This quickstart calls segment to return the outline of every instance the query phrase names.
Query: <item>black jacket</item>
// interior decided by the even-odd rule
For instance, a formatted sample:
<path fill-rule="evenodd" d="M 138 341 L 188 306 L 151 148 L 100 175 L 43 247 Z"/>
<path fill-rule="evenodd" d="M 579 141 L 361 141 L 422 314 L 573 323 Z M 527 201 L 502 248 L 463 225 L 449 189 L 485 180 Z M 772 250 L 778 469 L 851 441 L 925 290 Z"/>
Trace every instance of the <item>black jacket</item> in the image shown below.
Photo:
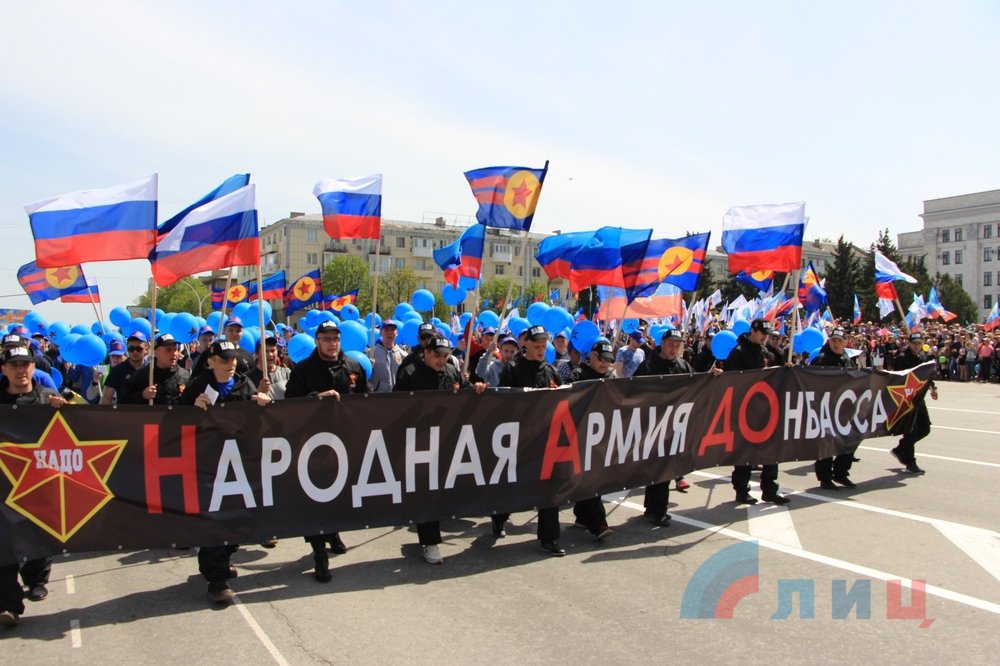
<path fill-rule="evenodd" d="M 215 382 L 213 371 L 206 371 L 197 376 L 187 387 L 178 400 L 177 405 L 193 405 L 196 398 L 204 392 L 206 387 L 210 385 L 217 390 L 219 385 Z M 237 371 L 234 377 L 234 387 L 225 397 L 219 396 L 219 402 L 235 402 L 251 400 L 256 393 L 256 387 L 242 374 Z"/>
<path fill-rule="evenodd" d="M 739 336 L 737 344 L 728 357 L 724 362 L 724 369 L 728 371 L 761 369 L 765 367 L 765 359 L 769 354 L 762 345 L 754 343 L 750 340 L 748 333 L 744 333 Z"/>
<path fill-rule="evenodd" d="M 500 372 L 498 386 L 503 387 L 544 388 L 556 388 L 562 383 L 557 369 L 546 361 L 529 361 L 519 354 L 502 368 Z"/>
<path fill-rule="evenodd" d="M 19 405 L 38 404 L 47 404 L 49 396 L 58 394 L 54 391 L 43 387 L 32 379 L 32 390 L 26 393 L 20 394 L 12 394 L 8 393 L 9 381 L 5 376 L 0 379 L 0 404 L 15 404 Z"/>
<path fill-rule="evenodd" d="M 582 363 L 572 370 L 569 375 L 569 382 L 572 383 L 579 381 L 598 379 L 610 379 L 615 377 L 613 370 L 609 369 L 604 375 L 600 374 L 591 366 L 587 363 Z"/>
<path fill-rule="evenodd" d="M 838 355 L 831 350 L 828 343 L 825 343 L 821 349 L 819 354 L 811 361 L 810 365 L 818 366 L 837 367 L 847 368 L 849 363 L 846 353 Z"/>
<path fill-rule="evenodd" d="M 181 395 L 190 381 L 190 373 L 186 370 L 177 365 L 168 369 L 154 367 L 153 384 L 157 386 L 157 394 L 152 404 L 161 405 L 172 405 L 177 404 Z M 141 396 L 143 391 L 148 385 L 149 371 L 148 365 L 134 373 L 125 384 L 118 401 L 124 404 L 143 404 L 148 401 Z"/>
<path fill-rule="evenodd" d="M 445 390 L 454 391 L 471 385 L 451 363 L 445 363 L 443 371 L 438 372 L 429 367 L 420 359 L 404 367 L 401 366 L 397 374 L 396 382 L 392 392 L 407 391 Z"/>
<path fill-rule="evenodd" d="M 341 394 L 352 393 L 368 393 L 366 373 L 361 365 L 342 352 L 336 361 L 327 361 L 320 358 L 317 349 L 310 356 L 293 368 L 286 386 L 285 398 L 308 397 L 333 389 Z"/>
<path fill-rule="evenodd" d="M 636 372 L 634 376 L 651 376 L 675 374 L 693 374 L 693 370 L 686 360 L 679 358 L 672 360 L 664 359 L 661 355 L 661 348 L 657 347 L 651 355 L 647 356 L 643 363 Z"/>

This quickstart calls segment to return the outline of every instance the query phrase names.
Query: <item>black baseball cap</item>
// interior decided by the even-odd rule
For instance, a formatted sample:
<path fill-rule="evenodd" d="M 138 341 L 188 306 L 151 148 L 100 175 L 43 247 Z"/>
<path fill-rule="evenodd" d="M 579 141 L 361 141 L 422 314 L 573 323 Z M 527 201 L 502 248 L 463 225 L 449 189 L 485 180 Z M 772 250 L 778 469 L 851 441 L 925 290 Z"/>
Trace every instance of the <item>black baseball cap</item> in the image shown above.
<path fill-rule="evenodd" d="M 437 336 L 437 329 L 433 324 L 429 323 L 422 323 L 418 329 L 418 337 L 433 336 Z"/>
<path fill-rule="evenodd" d="M 315 332 L 316 336 L 323 334 L 340 333 L 339 329 L 336 323 L 330 320 L 325 320 L 318 325 Z"/>
<path fill-rule="evenodd" d="M 222 340 L 213 342 L 208 351 L 208 357 L 217 356 L 223 359 L 228 360 L 237 357 L 237 348 L 233 343 L 226 340 Z"/>
<path fill-rule="evenodd" d="M 762 319 L 756 319 L 752 321 L 750 326 L 750 330 L 755 331 L 760 331 L 769 334 L 772 332 L 772 327 L 770 322 L 766 320 Z"/>
<path fill-rule="evenodd" d="M 682 341 L 684 337 L 682 332 L 675 328 L 667 329 L 663 332 L 661 337 L 661 341 L 670 340 L 680 340 Z"/>
<path fill-rule="evenodd" d="M 16 347 L 27 347 L 29 344 L 29 339 L 14 333 L 3 336 L 2 343 L 3 348 Z"/>
<path fill-rule="evenodd" d="M 526 339 L 531 341 L 548 340 L 549 335 L 543 326 L 533 326 L 526 330 Z"/>
<path fill-rule="evenodd" d="M 829 335 L 829 339 L 840 339 L 842 340 L 846 338 L 844 329 L 840 328 L 834 328 Z"/>
<path fill-rule="evenodd" d="M 923 337 L 922 333 L 918 332 L 912 332 L 909 336 L 909 341 L 923 341 Z"/>
<path fill-rule="evenodd" d="M 163 333 L 156 338 L 155 343 L 155 347 L 159 347 L 165 345 L 169 345 L 171 344 L 176 345 L 177 343 L 176 339 L 169 333 Z"/>
<path fill-rule="evenodd" d="M 613 346 L 608 340 L 599 340 L 592 345 L 591 353 L 596 353 L 601 360 L 613 362 L 615 359 L 615 351 Z"/>
<path fill-rule="evenodd" d="M 437 352 L 443 351 L 447 351 L 450 353 L 454 348 L 450 340 L 442 337 L 436 337 L 427 347 L 429 350 Z"/>
<path fill-rule="evenodd" d="M 4 363 L 12 361 L 33 362 L 33 356 L 28 348 L 24 346 L 12 346 L 14 347 L 4 348 L 2 357 Z"/>

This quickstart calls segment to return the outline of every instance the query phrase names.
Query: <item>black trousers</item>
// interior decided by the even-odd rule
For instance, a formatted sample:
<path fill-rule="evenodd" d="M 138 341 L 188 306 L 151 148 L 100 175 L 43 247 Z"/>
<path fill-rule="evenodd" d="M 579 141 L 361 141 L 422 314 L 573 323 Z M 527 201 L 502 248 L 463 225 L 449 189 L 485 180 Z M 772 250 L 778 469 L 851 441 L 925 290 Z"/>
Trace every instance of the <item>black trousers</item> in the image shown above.
<path fill-rule="evenodd" d="M 25 609 L 23 601 L 25 594 L 22 586 L 18 579 L 19 574 L 25 586 L 29 588 L 39 585 L 48 585 L 53 558 L 46 557 L 28 561 L 22 565 L 14 564 L 0 566 L 0 611 L 9 611 L 22 615 Z"/>
<path fill-rule="evenodd" d="M 604 504 L 600 495 L 575 502 L 574 509 L 575 521 L 584 525 L 590 530 L 595 530 L 607 524 L 607 516 Z"/>
<path fill-rule="evenodd" d="M 905 464 L 915 464 L 915 443 L 929 434 L 931 424 L 928 410 L 924 401 L 922 399 L 917 406 L 915 418 L 912 429 L 900 439 L 896 451 L 901 461 Z"/>
<path fill-rule="evenodd" d="M 199 548 L 198 555 L 199 570 L 202 575 L 209 583 L 226 581 L 229 577 L 230 557 L 238 548 L 238 544 L 226 546 L 204 546 Z"/>
<path fill-rule="evenodd" d="M 419 523 L 417 525 L 418 540 L 421 546 L 437 545 L 442 543 L 440 526 L 440 522 L 434 521 L 435 522 Z"/>
<path fill-rule="evenodd" d="M 764 464 L 762 468 L 760 485 L 763 495 L 768 496 L 778 494 L 779 487 L 776 481 L 778 472 L 778 464 Z M 749 492 L 749 486 L 751 474 L 751 465 L 742 465 L 734 467 L 731 477 L 733 486 L 737 494 L 745 493 Z"/>
<path fill-rule="evenodd" d="M 558 506 L 538 509 L 538 519 L 536 535 L 539 540 L 558 540 L 560 536 L 559 511 Z M 509 519 L 510 513 L 502 513 L 491 517 L 495 525 L 501 525 Z"/>
<path fill-rule="evenodd" d="M 831 481 L 835 478 L 842 478 L 848 476 L 854 459 L 853 453 L 848 453 L 844 454 L 839 454 L 833 458 L 826 458 L 817 460 L 814 466 L 816 476 L 819 481 Z"/>
<path fill-rule="evenodd" d="M 669 481 L 660 483 L 652 484 L 646 487 L 644 498 L 644 506 L 647 512 L 658 516 L 667 513 L 669 498 Z"/>

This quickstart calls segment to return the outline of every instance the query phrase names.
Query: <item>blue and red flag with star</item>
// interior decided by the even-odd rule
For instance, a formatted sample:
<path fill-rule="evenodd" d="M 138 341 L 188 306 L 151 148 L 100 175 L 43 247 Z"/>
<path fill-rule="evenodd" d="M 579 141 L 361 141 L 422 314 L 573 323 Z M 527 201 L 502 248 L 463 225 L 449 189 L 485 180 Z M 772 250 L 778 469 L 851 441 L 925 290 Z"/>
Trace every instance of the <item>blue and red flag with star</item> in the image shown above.
<path fill-rule="evenodd" d="M 40 268 L 36 262 L 31 262 L 20 267 L 17 274 L 17 279 L 33 304 L 37 304 L 49 300 L 54 300 L 68 294 L 86 291 L 88 286 L 81 265 L 52 268 Z"/>
<path fill-rule="evenodd" d="M 315 269 L 298 278 L 295 282 L 284 294 L 284 302 L 287 316 L 311 304 L 322 302 L 323 295 L 319 268 Z"/>
<path fill-rule="evenodd" d="M 696 291 L 703 267 L 710 238 L 710 233 L 700 233 L 677 239 L 653 239 L 648 242 L 645 254 L 638 266 L 629 267 L 626 282 L 633 280 L 633 284 L 631 298 L 651 295 L 661 283 L 671 284 L 685 291 Z"/>
<path fill-rule="evenodd" d="M 475 280 L 480 280 L 485 241 L 485 224 L 474 224 L 464 230 L 457 240 L 450 244 L 433 251 L 434 262 L 443 270 L 445 280 L 453 287 L 458 287 L 460 278 L 465 277 Z"/>
<path fill-rule="evenodd" d="M 548 166 L 548 160 L 542 169 L 514 166 L 498 166 L 481 168 L 465 172 L 465 176 L 479 205 L 476 217 L 479 222 L 490 227 L 529 231 L 532 222 Z"/>

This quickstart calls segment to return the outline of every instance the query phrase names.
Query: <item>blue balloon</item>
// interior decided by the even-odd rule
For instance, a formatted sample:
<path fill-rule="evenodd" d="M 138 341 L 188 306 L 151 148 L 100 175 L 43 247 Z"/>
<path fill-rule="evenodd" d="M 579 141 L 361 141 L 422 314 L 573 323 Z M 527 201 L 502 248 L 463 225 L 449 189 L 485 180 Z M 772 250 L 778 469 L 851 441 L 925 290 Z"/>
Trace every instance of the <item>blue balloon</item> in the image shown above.
<path fill-rule="evenodd" d="M 75 364 L 85 366 L 93 366 L 101 364 L 107 355 L 107 348 L 103 340 L 93 333 L 82 335 L 72 343 L 68 357 L 64 351 L 62 355 L 68 361 Z"/>
<path fill-rule="evenodd" d="M 221 311 L 214 311 L 206 318 L 206 325 L 210 327 L 216 335 L 220 334 L 222 330 L 223 319 L 223 315 Z"/>
<path fill-rule="evenodd" d="M 810 351 L 808 355 L 808 362 L 812 362 L 819 354 L 821 351 L 822 347 L 817 347 Z"/>
<path fill-rule="evenodd" d="M 459 279 L 458 288 L 468 291 L 474 291 L 480 282 L 476 279 L 471 277 L 465 276 L 460 276 Z"/>
<path fill-rule="evenodd" d="M 303 319 L 305 327 L 314 327 L 321 323 L 322 312 L 314 309 L 307 312 Z"/>
<path fill-rule="evenodd" d="M 84 324 L 77 324 L 72 327 L 71 332 L 79 335 L 83 335 L 90 334 L 91 332 L 90 328 Z"/>
<path fill-rule="evenodd" d="M 375 329 L 381 328 L 382 318 L 378 313 L 371 313 L 366 314 L 364 320 L 365 326 L 368 330 L 372 328 L 372 321 L 374 317 Z"/>
<path fill-rule="evenodd" d="M 113 330 L 114 326 L 111 326 L 109 322 L 104 322 L 96 321 L 91 324 L 91 333 L 99 336 L 109 331 Z"/>
<path fill-rule="evenodd" d="M 58 345 L 61 344 L 62 337 L 70 333 L 71 329 L 69 325 L 63 322 L 53 322 L 48 329 L 48 336 L 50 340 Z"/>
<path fill-rule="evenodd" d="M 393 319 L 400 320 L 404 319 L 406 314 L 410 312 L 414 312 L 413 307 L 409 303 L 403 302 L 405 303 L 400 303 L 394 308 Z"/>
<path fill-rule="evenodd" d="M 423 324 L 423 316 L 416 312 L 411 310 L 405 314 L 401 321 L 405 322 L 408 321 L 417 321 Z"/>
<path fill-rule="evenodd" d="M 144 318 L 134 318 L 129 324 L 125 332 L 127 337 L 136 332 L 142 332 L 146 337 L 148 341 L 151 338 L 152 330 L 150 322 Z"/>
<path fill-rule="evenodd" d="M 435 300 L 433 293 L 426 289 L 420 289 L 415 291 L 411 298 L 411 303 L 414 309 L 419 312 L 425 312 L 430 311 L 434 308 Z"/>
<path fill-rule="evenodd" d="M 355 350 L 349 350 L 345 352 L 347 356 L 353 359 L 361 365 L 365 372 L 368 379 L 371 379 L 372 369 L 372 365 L 371 361 L 363 352 Z"/>
<path fill-rule="evenodd" d="M 479 326 L 483 328 L 489 327 L 496 328 L 500 321 L 499 316 L 494 312 L 490 310 L 485 310 L 479 314 L 477 321 Z"/>
<path fill-rule="evenodd" d="M 162 309 L 157 308 L 155 311 L 157 319 L 159 319 L 163 317 L 165 313 Z"/>
<path fill-rule="evenodd" d="M 468 327 L 469 322 L 472 318 L 472 312 L 465 312 L 460 315 L 459 321 L 463 331 Z"/>
<path fill-rule="evenodd" d="M 530 322 L 526 319 L 518 317 L 508 319 L 507 326 L 510 332 L 514 337 L 518 337 L 522 332 L 531 326 Z"/>
<path fill-rule="evenodd" d="M 436 326 L 440 326 L 443 323 L 441 319 L 435 316 L 430 319 L 430 323 Z"/>
<path fill-rule="evenodd" d="M 398 335 L 398 341 L 410 347 L 414 347 L 418 342 L 419 325 L 423 322 L 411 319 L 403 323 Z"/>
<path fill-rule="evenodd" d="M 287 352 L 289 356 L 294 362 L 299 363 L 303 361 L 311 355 L 316 346 L 314 340 L 311 336 L 301 333 L 294 336 L 288 341 L 287 348 Z"/>
<path fill-rule="evenodd" d="M 737 337 L 741 335 L 750 331 L 750 322 L 741 319 L 733 323 L 730 329 Z"/>
<path fill-rule="evenodd" d="M 621 331 L 626 334 L 629 334 L 638 330 L 639 326 L 639 321 L 636 317 L 622 320 Z"/>
<path fill-rule="evenodd" d="M 64 379 L 62 373 L 54 366 L 52 366 L 49 373 L 53 381 L 57 388 L 62 386 Z"/>
<path fill-rule="evenodd" d="M 669 327 L 662 325 L 653 325 L 649 331 L 649 335 L 654 345 L 658 345 L 661 343 L 663 334 Z"/>
<path fill-rule="evenodd" d="M 350 321 L 345 321 L 340 325 L 341 341 L 341 348 L 345 351 L 355 350 L 363 352 L 367 345 L 367 331 L 359 321 L 352 320 Z"/>
<path fill-rule="evenodd" d="M 155 336 L 163 333 L 170 332 L 173 320 L 175 319 L 177 313 L 167 313 L 162 317 L 157 319 L 155 323 Z"/>
<path fill-rule="evenodd" d="M 187 343 L 196 339 L 198 334 L 199 328 L 197 319 L 193 314 L 186 313 L 178 313 L 172 320 L 169 332 L 175 339 L 179 343 Z"/>
<path fill-rule="evenodd" d="M 565 329 L 572 324 L 572 317 L 563 307 L 551 307 L 546 311 L 542 317 L 542 321 L 541 325 L 548 331 L 554 334 Z"/>
<path fill-rule="evenodd" d="M 442 290 L 442 300 L 447 304 L 451 306 L 456 306 L 464 302 L 467 296 L 467 291 L 464 289 L 454 287 L 449 284 L 445 284 Z"/>
<path fill-rule="evenodd" d="M 240 336 L 239 347 L 251 354 L 255 353 L 256 342 L 252 333 L 246 328 L 244 328 Z"/>
<path fill-rule="evenodd" d="M 737 335 L 732 331 L 726 330 L 718 332 L 712 339 L 711 346 L 711 350 L 716 359 L 723 360 L 727 359 L 730 354 L 737 344 Z"/>
<path fill-rule="evenodd" d="M 545 359 L 547 362 L 551 364 L 555 362 L 556 355 L 556 351 L 554 346 L 553 346 L 552 342 L 548 342 L 546 346 Z"/>
<path fill-rule="evenodd" d="M 442 324 L 440 324 L 435 326 L 437 334 L 437 337 L 448 339 L 451 339 L 452 335 L 450 328 Z"/>
<path fill-rule="evenodd" d="M 232 307 L 231 316 L 236 317 L 242 320 L 247 320 L 253 318 L 252 310 L 256 308 L 256 303 L 242 302 Z"/>
<path fill-rule="evenodd" d="M 110 321 L 117 327 L 124 330 L 128 325 L 132 318 L 131 314 L 127 308 L 119 306 L 112 309 L 109 314 Z"/>
<path fill-rule="evenodd" d="M 340 318 L 345 321 L 356 321 L 360 319 L 360 311 L 354 304 L 347 304 L 340 309 Z"/>
<path fill-rule="evenodd" d="M 126 341 L 124 337 L 121 333 L 117 332 L 112 332 L 100 336 L 110 350 L 110 346 L 113 341 L 119 341 L 123 346 L 126 345 Z"/>
<path fill-rule="evenodd" d="M 43 335 L 47 332 L 48 324 L 42 315 L 35 311 L 31 311 L 24 317 L 24 324 L 29 330 L 31 334 L 38 333 L 42 333 Z"/>
<path fill-rule="evenodd" d="M 527 309 L 526 318 L 532 326 L 543 325 L 543 316 L 549 311 L 550 307 L 549 305 L 543 302 L 532 303 Z"/>
<path fill-rule="evenodd" d="M 806 353 L 818 347 L 822 347 L 826 340 L 824 333 L 818 329 L 809 327 L 793 337 L 793 349 L 794 353 Z"/>
<path fill-rule="evenodd" d="M 574 326 L 569 340 L 575 349 L 585 356 L 589 353 L 594 343 L 600 336 L 600 331 L 597 325 L 593 321 L 585 320 L 578 323 Z"/>

